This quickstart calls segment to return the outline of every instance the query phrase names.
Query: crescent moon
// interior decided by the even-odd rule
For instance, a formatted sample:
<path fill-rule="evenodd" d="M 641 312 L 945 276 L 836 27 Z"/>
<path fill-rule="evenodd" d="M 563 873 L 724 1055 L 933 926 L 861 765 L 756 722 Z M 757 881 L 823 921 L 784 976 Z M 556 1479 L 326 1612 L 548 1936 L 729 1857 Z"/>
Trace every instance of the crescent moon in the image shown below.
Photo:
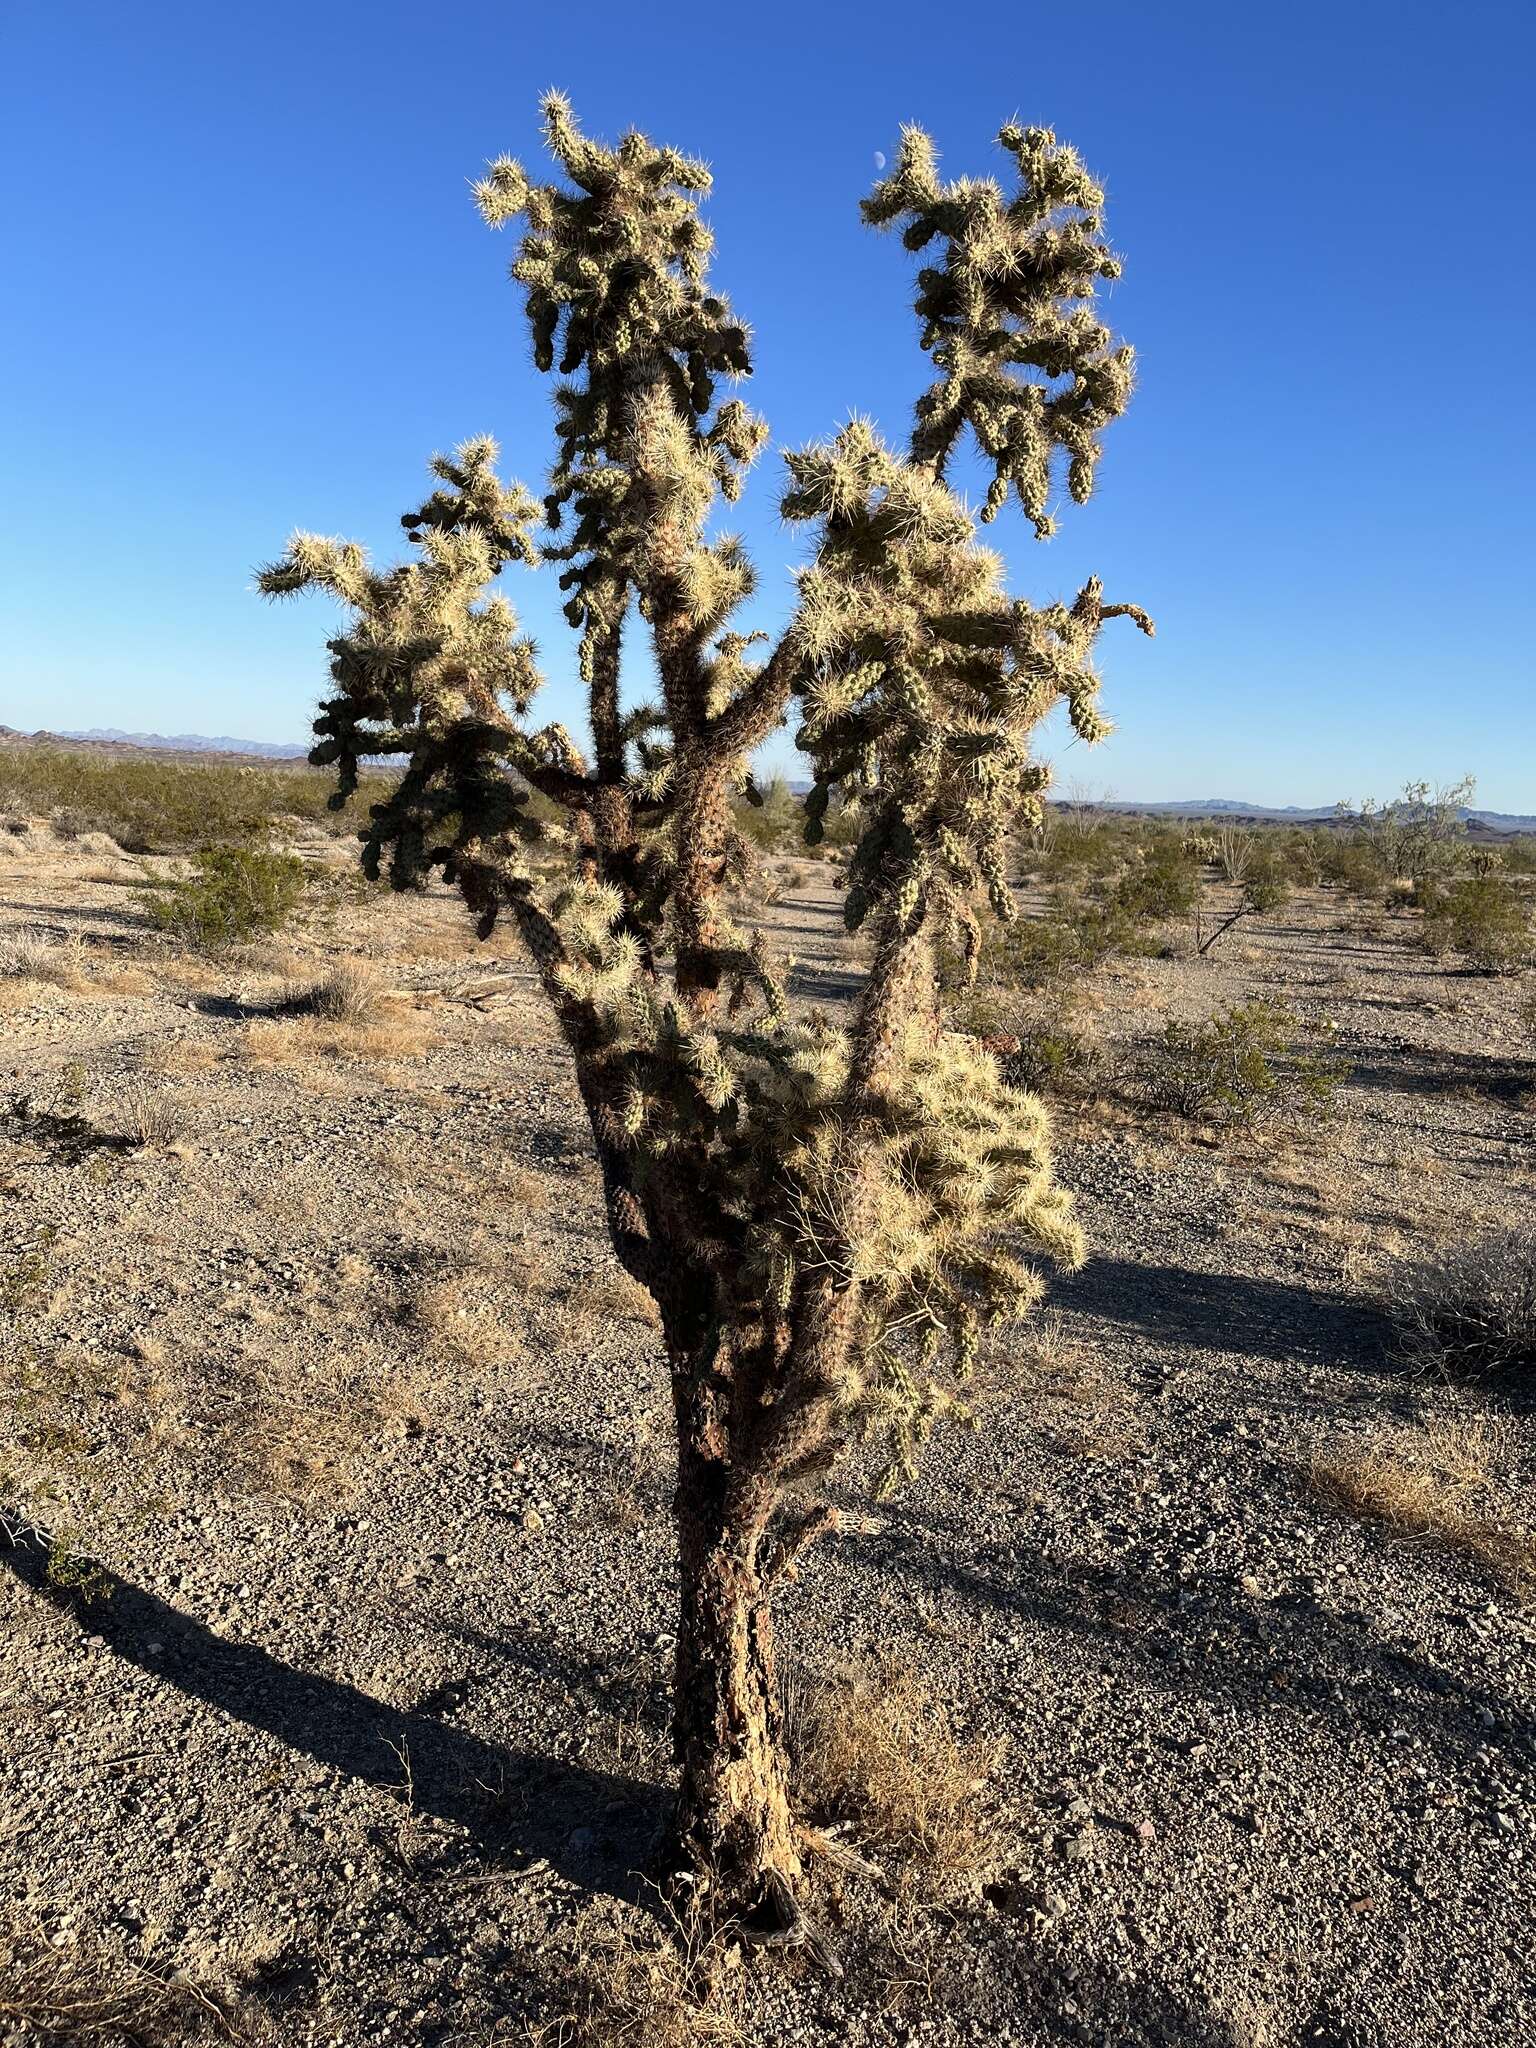
<path fill-rule="evenodd" d="M 886 167 L 887 160 L 884 152 L 876 151 L 874 154 L 874 161 L 876 168 L 882 170 Z"/>

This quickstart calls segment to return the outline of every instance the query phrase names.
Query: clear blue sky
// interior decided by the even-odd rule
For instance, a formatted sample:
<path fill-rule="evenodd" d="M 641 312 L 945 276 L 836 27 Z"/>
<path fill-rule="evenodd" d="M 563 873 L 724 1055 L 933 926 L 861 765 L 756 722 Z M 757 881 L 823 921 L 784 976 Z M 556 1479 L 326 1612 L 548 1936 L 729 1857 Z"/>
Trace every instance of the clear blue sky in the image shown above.
<path fill-rule="evenodd" d="M 1532 689 L 1532 122 L 1536 11 L 1529 0 L 1298 0 L 1261 6 L 1202 0 L 846 5 L 399 5 L 396 0 L 7 1 L 0 9 L 0 359 L 8 424 L 0 438 L 0 723 L 302 737 L 324 678 L 325 605 L 262 606 L 249 577 L 295 524 L 348 535 L 391 553 L 431 450 L 486 429 L 500 437 L 508 470 L 537 485 L 548 459 L 547 386 L 529 369 L 509 239 L 479 225 L 465 183 L 496 152 L 537 160 L 536 95 L 560 84 L 596 133 L 636 126 L 712 161 L 718 278 L 756 329 L 759 370 L 748 393 L 784 448 L 827 433 L 858 408 L 899 437 L 923 375 L 900 244 L 861 229 L 856 204 L 907 118 L 931 128 L 950 175 L 994 168 L 991 134 L 1011 114 L 1055 126 L 1110 186 L 1109 232 L 1127 262 L 1110 315 L 1141 356 L 1132 413 L 1109 433 L 1098 496 L 1041 546 L 1011 510 L 995 528 L 1017 588 L 1039 599 L 1071 592 L 1089 571 L 1155 613 L 1159 639 L 1108 630 L 1105 703 L 1121 729 L 1102 749 L 1058 751 L 1058 777 L 1145 798 L 1222 794 L 1282 803 L 1390 791 L 1409 775 L 1477 773 L 1482 804 L 1536 811 L 1536 702 Z M 757 624 L 784 617 L 797 539 L 777 526 L 777 459 L 765 459 L 738 519 L 763 570 Z M 551 592 L 514 572 L 510 592 L 545 652 L 551 715 L 571 715 L 573 656 Z"/>

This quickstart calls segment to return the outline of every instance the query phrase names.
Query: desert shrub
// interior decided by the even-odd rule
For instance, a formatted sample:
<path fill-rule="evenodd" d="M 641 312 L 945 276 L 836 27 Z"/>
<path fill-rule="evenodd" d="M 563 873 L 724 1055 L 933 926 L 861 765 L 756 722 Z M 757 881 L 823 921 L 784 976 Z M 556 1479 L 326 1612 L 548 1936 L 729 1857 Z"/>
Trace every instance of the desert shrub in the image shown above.
<path fill-rule="evenodd" d="M 1322 877 L 1322 858 L 1319 839 L 1316 835 L 1298 831 L 1272 835 L 1267 848 L 1278 870 L 1295 888 L 1311 888 L 1317 886 Z"/>
<path fill-rule="evenodd" d="M 194 856 L 192 873 L 176 880 L 145 885 L 136 896 L 151 924 L 197 951 L 214 952 L 256 937 L 277 934 L 290 923 L 306 893 L 308 870 L 300 858 L 259 848 L 227 845 L 208 847 Z"/>
<path fill-rule="evenodd" d="M 802 836 L 804 811 L 783 777 L 774 777 L 759 793 L 756 803 L 745 799 L 735 806 L 734 817 L 737 830 L 762 852 L 788 851 L 799 846 Z"/>
<path fill-rule="evenodd" d="M 1464 811 L 1475 792 L 1474 778 L 1468 775 L 1454 785 L 1431 785 L 1426 779 L 1407 783 L 1401 795 L 1383 805 L 1368 799 L 1360 809 L 1360 836 L 1373 848 L 1387 876 L 1398 879 L 1447 874 L 1461 864 L 1465 831 Z"/>
<path fill-rule="evenodd" d="M 1501 1231 L 1457 1245 L 1397 1274 L 1392 1292 L 1391 1311 L 1404 1355 L 1423 1368 L 1455 1377 L 1507 1376 L 1518 1379 L 1536 1392 L 1536 1240 L 1518 1231 Z"/>
<path fill-rule="evenodd" d="M 1022 1009 L 1014 993 L 989 987 L 960 993 L 949 1012 L 954 1026 L 982 1039 L 999 1059 L 1005 1080 L 1011 1085 L 1046 1094 L 1078 1094 L 1107 1078 L 1108 1064 L 1104 1043 L 1092 1028 L 1067 1014 L 1044 1016 Z"/>
<path fill-rule="evenodd" d="M 1105 1075 L 1106 1059 L 1103 1043 L 1095 1034 L 1068 1018 L 1050 1022 L 1025 1022 L 1020 1029 L 1009 1035 L 1000 1057 L 1006 1081 L 1039 1093 L 1068 1094 L 1090 1088 Z"/>
<path fill-rule="evenodd" d="M 1380 849 L 1361 835 L 1330 834 L 1320 837 L 1317 856 L 1319 878 L 1323 885 L 1366 900 L 1380 899 L 1390 875 Z"/>
<path fill-rule="evenodd" d="M 1092 824 L 1062 819 L 1045 847 L 1041 848 L 1031 864 L 1034 872 L 1047 882 L 1065 882 L 1112 875 L 1123 863 L 1126 847 L 1126 833 L 1106 821 Z"/>
<path fill-rule="evenodd" d="M 1500 872 L 1466 875 L 1433 894 L 1424 906 L 1423 944 L 1433 954 L 1459 953 L 1475 970 L 1493 974 L 1518 971 L 1536 958 L 1536 933 L 1530 911 L 1516 886 Z"/>
<path fill-rule="evenodd" d="M 1109 907 L 1134 926 L 1165 921 L 1186 914 L 1194 905 L 1199 883 L 1199 866 L 1176 841 L 1153 845 L 1142 860 L 1129 867 L 1106 893 Z"/>
<path fill-rule="evenodd" d="M 1527 876 L 1536 875 L 1536 838 L 1528 837 L 1507 839 L 1500 848 L 1504 869 L 1508 874 Z"/>
<path fill-rule="evenodd" d="M 131 852 L 186 852 L 211 842 L 258 842 L 270 836 L 280 818 L 342 829 L 328 806 L 330 778 L 301 763 L 266 766 L 193 757 L 183 761 L 151 755 L 112 756 L 49 746 L 18 746 L 0 750 L 0 810 L 49 816 L 57 829 L 75 834 L 88 830 L 102 830 Z"/>
<path fill-rule="evenodd" d="M 963 1013 L 966 989 L 984 1002 L 1003 992 L 1038 991 L 1054 985 L 1067 976 L 1096 967 L 1116 951 L 1133 944 L 1137 935 L 1133 923 L 1111 906 L 1059 894 L 1041 917 L 1020 917 L 1006 925 L 990 925 L 985 929 L 977 961 L 973 989 L 960 948 L 950 943 L 940 947 L 940 977 L 943 988 L 962 997 L 954 1013 L 959 1029 L 978 1029 Z"/>
<path fill-rule="evenodd" d="M 1298 1019 L 1281 1005 L 1258 1002 L 1226 1008 L 1199 1023 L 1169 1022 L 1154 1048 L 1150 1085 L 1153 1098 L 1163 1106 L 1193 1118 L 1246 1126 L 1291 1117 L 1303 1110 L 1326 1114 L 1348 1070 L 1339 1063 L 1306 1052 L 1297 1045 Z"/>

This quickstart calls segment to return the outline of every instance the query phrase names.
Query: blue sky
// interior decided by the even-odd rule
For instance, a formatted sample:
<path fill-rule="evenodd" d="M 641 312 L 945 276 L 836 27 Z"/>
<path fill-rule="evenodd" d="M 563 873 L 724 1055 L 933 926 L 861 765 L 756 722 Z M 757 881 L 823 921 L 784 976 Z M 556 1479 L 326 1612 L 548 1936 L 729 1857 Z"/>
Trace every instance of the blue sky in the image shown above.
<path fill-rule="evenodd" d="M 1039 600 L 1071 592 L 1090 571 L 1155 614 L 1159 639 L 1106 630 L 1104 700 L 1120 731 L 1093 752 L 1049 735 L 1060 781 L 1147 799 L 1219 794 L 1309 804 L 1472 770 L 1486 806 L 1536 811 L 1536 702 L 1532 688 L 1531 78 L 1536 15 L 1528 0 L 1337 0 L 1273 6 L 1108 0 L 1078 11 L 1040 4 L 692 7 L 395 4 L 396 0 L 8 3 L 0 12 L 0 359 L 8 422 L 0 443 L 0 723 L 302 737 L 324 677 L 325 604 L 263 607 L 249 574 L 299 524 L 397 550 L 399 510 L 420 498 L 426 455 L 475 431 L 499 436 L 507 469 L 536 486 L 548 461 L 547 386 L 530 370 L 507 233 L 493 237 L 474 216 L 465 182 L 501 150 L 535 162 L 537 94 L 560 84 L 594 133 L 636 125 L 713 163 L 717 278 L 756 329 L 758 373 L 747 393 L 784 448 L 823 435 L 859 409 L 899 438 L 924 377 L 900 243 L 860 228 L 856 204 L 908 118 L 934 132 L 949 175 L 1000 168 L 989 138 L 1009 115 L 1054 125 L 1110 187 L 1109 233 L 1127 263 L 1109 314 L 1141 356 L 1139 395 L 1109 436 L 1097 497 L 1041 546 L 1012 509 L 993 530 L 1016 588 Z M 765 458 L 737 516 L 763 572 L 755 624 L 787 614 L 797 539 L 777 524 L 778 461 Z M 545 580 L 513 574 L 509 593 L 544 650 L 551 716 L 572 716 L 574 653 Z"/>

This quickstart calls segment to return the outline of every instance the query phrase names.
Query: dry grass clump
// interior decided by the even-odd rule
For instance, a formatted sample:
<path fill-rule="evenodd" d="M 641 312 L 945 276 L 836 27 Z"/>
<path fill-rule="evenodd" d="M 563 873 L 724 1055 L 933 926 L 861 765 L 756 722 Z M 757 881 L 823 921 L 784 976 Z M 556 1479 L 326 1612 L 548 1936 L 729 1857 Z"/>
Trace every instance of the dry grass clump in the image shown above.
<path fill-rule="evenodd" d="M 381 1440 L 416 1439 L 426 1433 L 432 1417 L 414 1376 L 395 1373 L 374 1390 L 319 1385 L 278 1354 L 266 1356 L 243 1390 L 237 1410 L 220 1435 L 220 1465 L 250 1489 L 305 1504 L 319 1500 L 344 1501 L 352 1498 Z"/>
<path fill-rule="evenodd" d="M 1396 1274 L 1391 1297 L 1391 1312 L 1405 1356 L 1420 1368 L 1454 1378 L 1498 1377 L 1536 1393 L 1536 1240 L 1519 1231 L 1503 1231 L 1459 1243 L 1419 1266 Z"/>
<path fill-rule="evenodd" d="M 475 1293 L 467 1275 L 452 1273 L 423 1282 L 411 1295 L 406 1306 L 409 1323 L 419 1332 L 429 1353 L 462 1365 L 478 1367 L 515 1357 L 520 1349 L 515 1339 L 509 1335 L 488 1303 Z"/>
<path fill-rule="evenodd" d="M 137 1057 L 139 1066 L 146 1071 L 166 1076 L 207 1073 L 218 1064 L 218 1056 L 213 1046 L 202 1038 L 172 1037 L 152 1041 L 140 1050 Z"/>
<path fill-rule="evenodd" d="M 383 979 L 369 961 L 349 959 L 338 961 L 322 979 L 288 992 L 287 1000 L 295 1007 L 330 1022 L 354 1025 L 374 1023 L 394 1011 Z"/>
<path fill-rule="evenodd" d="M 1474 1561 L 1523 1597 L 1536 1587 L 1536 1530 L 1500 1518 L 1490 1498 L 1517 1456 L 1517 1444 L 1508 1419 L 1457 1413 L 1435 1418 L 1418 1430 L 1377 1436 L 1356 1450 L 1313 1458 L 1309 1477 L 1317 1495 L 1346 1513 L 1380 1524 L 1405 1539 L 1438 1541 Z"/>
<path fill-rule="evenodd" d="M 821 1817 L 850 1821 L 868 1843 L 890 1850 L 935 1876 L 972 1874 L 988 1862 L 991 1831 L 980 1798 L 998 1761 L 998 1745 L 959 1734 L 949 1713 L 914 1666 L 889 1655 L 864 1666 L 848 1666 L 791 1694 L 786 1702 L 787 1736 L 793 1762 L 798 1806 Z"/>
<path fill-rule="evenodd" d="M 590 1315 L 643 1323 L 654 1328 L 660 1327 L 660 1313 L 650 1292 L 620 1267 L 617 1271 L 600 1273 L 583 1292 L 580 1299 Z"/>
<path fill-rule="evenodd" d="M 657 1511 L 665 1483 L 667 1459 L 664 1443 L 653 1416 L 640 1412 L 634 1416 L 631 1434 L 623 1441 L 601 1451 L 595 1463 L 600 1516 L 616 1528 L 629 1533 L 645 1525 Z"/>
<path fill-rule="evenodd" d="M 0 977 L 48 985 L 77 992 L 89 985 L 85 971 L 86 955 L 83 939 L 77 934 L 64 936 L 38 926 L 22 925 L 0 942 Z"/>
<path fill-rule="evenodd" d="M 356 1058 L 372 1060 L 410 1059 L 422 1056 L 435 1042 L 435 1035 L 424 1021 L 386 1002 L 370 1017 L 337 1020 L 319 1013 L 284 1019 L 255 1019 L 243 1025 L 231 1040 L 231 1055 L 247 1065 L 263 1068 L 302 1068 L 330 1058 Z"/>
<path fill-rule="evenodd" d="M 737 2012 L 739 1993 L 720 1976 L 712 1950 L 701 1950 L 680 1925 L 673 1938 L 637 1933 L 621 1921 L 604 1924 L 597 1913 L 585 1917 L 561 1973 L 558 1992 L 559 2009 L 546 2018 L 529 2024 L 529 2038 L 536 2048 L 735 2048 L 746 2040 Z"/>

